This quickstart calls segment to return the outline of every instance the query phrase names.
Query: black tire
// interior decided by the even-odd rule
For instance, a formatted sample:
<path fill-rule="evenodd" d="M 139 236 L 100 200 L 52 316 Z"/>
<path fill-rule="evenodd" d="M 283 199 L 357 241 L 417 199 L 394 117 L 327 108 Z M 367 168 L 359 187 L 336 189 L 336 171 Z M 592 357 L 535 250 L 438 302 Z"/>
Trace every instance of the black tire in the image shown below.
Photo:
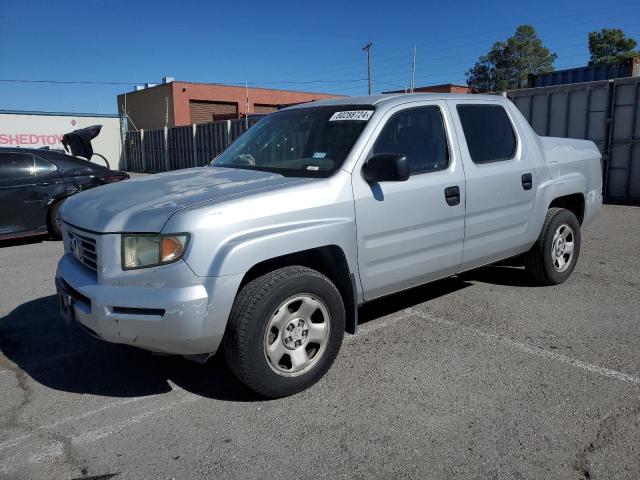
<path fill-rule="evenodd" d="M 547 212 L 541 233 L 535 245 L 524 256 L 525 270 L 538 282 L 545 285 L 556 285 L 564 282 L 569 278 L 575 267 L 580 253 L 581 239 L 580 224 L 573 212 L 562 208 L 550 208 Z M 569 228 L 573 250 L 571 255 L 565 254 L 563 258 L 567 259 L 560 270 L 553 255 L 555 249 L 554 238 L 559 229 L 564 226 Z"/>
<path fill-rule="evenodd" d="M 59 210 L 64 200 L 57 201 L 49 208 L 47 221 L 48 227 L 49 232 L 52 237 L 56 239 L 62 239 L 62 234 L 60 224 L 58 219 L 59 215 Z"/>
<path fill-rule="evenodd" d="M 340 349 L 345 329 L 345 309 L 340 293 L 328 278 L 317 271 L 301 266 L 289 266 L 265 274 L 246 284 L 236 296 L 223 342 L 223 348 L 227 364 L 236 377 L 249 388 L 263 396 L 271 398 L 280 398 L 300 392 L 319 381 L 332 365 Z M 274 336 L 273 345 L 277 342 L 284 342 L 284 329 L 273 334 L 274 327 L 267 329 L 280 310 L 279 307 L 297 295 L 306 295 L 314 301 L 319 300 L 328 315 L 326 320 L 321 312 L 321 323 L 329 322 L 329 327 L 322 348 L 318 347 L 316 355 L 321 352 L 320 356 L 304 370 L 289 376 L 285 373 L 275 372 L 282 366 L 275 366 L 267 356 L 267 345 L 269 336 Z M 287 304 L 288 316 L 297 316 L 298 312 L 292 311 Z M 305 340 L 305 344 L 299 348 L 306 348 L 314 344 Z"/>

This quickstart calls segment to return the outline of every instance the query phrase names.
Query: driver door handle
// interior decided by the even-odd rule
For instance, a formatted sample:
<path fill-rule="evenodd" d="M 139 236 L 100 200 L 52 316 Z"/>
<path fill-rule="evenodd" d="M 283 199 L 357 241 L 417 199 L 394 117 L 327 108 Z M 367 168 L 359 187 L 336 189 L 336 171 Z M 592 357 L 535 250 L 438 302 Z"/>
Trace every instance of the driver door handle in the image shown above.
<path fill-rule="evenodd" d="M 446 188 L 445 188 L 444 192 L 446 201 L 449 206 L 455 206 L 460 204 L 460 190 L 459 186 L 451 186 Z"/>

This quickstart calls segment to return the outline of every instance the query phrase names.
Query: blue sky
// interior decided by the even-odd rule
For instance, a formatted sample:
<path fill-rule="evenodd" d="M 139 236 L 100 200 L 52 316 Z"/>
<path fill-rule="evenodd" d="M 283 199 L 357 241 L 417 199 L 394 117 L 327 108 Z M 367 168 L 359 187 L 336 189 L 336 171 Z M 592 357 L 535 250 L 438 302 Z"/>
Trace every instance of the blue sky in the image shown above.
<path fill-rule="evenodd" d="M 546 46 L 558 54 L 557 69 L 587 64 L 587 32 L 605 27 L 619 27 L 640 42 L 640 1 L 613 1 L 608 3 L 592 0 L 566 2 L 542 0 L 534 2 L 483 2 L 460 0 L 455 2 L 403 1 L 334 2 L 226 1 L 135 2 L 131 1 L 36 2 L 4 0 L 0 33 L 0 79 L 114 82 L 131 82 L 131 85 L 67 85 L 0 83 L 0 109 L 109 113 L 116 112 L 116 94 L 132 90 L 135 82 L 159 82 L 162 76 L 174 76 L 177 80 L 226 83 L 249 83 L 267 87 L 351 94 L 366 94 L 366 57 L 360 48 L 369 40 L 373 41 L 373 92 L 401 88 L 408 83 L 412 47 L 417 44 L 417 85 L 464 82 L 466 69 L 496 41 L 509 37 L 520 23 L 533 23 Z"/>

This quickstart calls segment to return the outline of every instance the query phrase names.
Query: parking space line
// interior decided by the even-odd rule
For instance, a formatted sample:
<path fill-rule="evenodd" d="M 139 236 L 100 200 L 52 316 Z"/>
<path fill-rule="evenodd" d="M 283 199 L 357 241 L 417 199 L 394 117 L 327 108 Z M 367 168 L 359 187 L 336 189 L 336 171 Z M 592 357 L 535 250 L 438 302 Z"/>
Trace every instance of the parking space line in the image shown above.
<path fill-rule="evenodd" d="M 179 406 L 201 400 L 203 397 L 181 390 L 172 390 L 183 398 L 173 400 L 167 404 L 147 410 L 118 422 L 70 436 L 69 440 L 72 445 L 82 445 L 96 442 L 133 426 L 152 416 Z M 32 453 L 25 462 L 25 454 L 22 452 L 0 462 L 0 472 L 8 473 L 27 463 L 38 463 L 44 460 L 63 455 L 64 452 L 58 442 L 49 442 Z M 116 404 L 120 405 L 126 402 L 115 402 L 115 403 L 82 415 L 85 416 L 107 408 Z M 24 435 L 20 440 L 16 439 L 14 445 L 9 445 L 4 448 L 19 444 L 23 440 L 34 435 Z M 64 420 L 50 425 L 55 426 L 64 422 Z M 70 417 L 65 421 L 70 421 L 77 417 Z M 50 426 L 43 426 L 42 428 L 53 428 Z M 135 399 L 129 399 L 129 403 Z"/>
<path fill-rule="evenodd" d="M 412 316 L 408 313 L 410 312 L 402 311 L 399 314 L 391 319 L 382 319 L 375 321 L 366 323 L 366 324 L 358 326 L 358 333 L 355 335 L 348 335 L 344 337 L 346 342 L 350 342 L 357 341 L 359 334 L 368 334 L 381 329 L 388 327 L 392 323 L 406 319 Z"/>
<path fill-rule="evenodd" d="M 75 416 L 69 416 L 52 423 L 45 425 L 34 427 L 35 431 L 51 430 L 61 425 L 90 417 L 109 409 L 137 402 L 148 399 L 154 399 L 159 397 L 166 396 L 166 394 L 160 394 L 162 395 L 135 397 L 110 403 L 101 407 L 91 410 Z M 18 445 L 27 439 L 34 436 L 35 432 L 31 432 L 0 443 L 0 451 L 8 449 Z"/>
<path fill-rule="evenodd" d="M 161 399 L 161 404 L 114 423 L 73 435 L 68 438 L 72 444 L 79 445 L 97 442 L 112 435 L 132 427 L 161 412 L 203 399 L 202 397 L 188 392 L 170 382 L 173 394 L 165 394 L 130 398 L 110 403 L 78 415 L 66 417 L 46 425 L 34 427 L 34 431 L 0 443 L 0 451 L 14 447 L 35 436 L 38 431 L 54 429 L 61 425 L 93 416 L 112 408 L 145 400 Z M 366 335 L 412 317 L 416 317 L 437 325 L 450 329 L 454 329 L 471 336 L 497 343 L 528 354 L 548 359 L 608 378 L 640 386 L 640 378 L 615 370 L 586 362 L 557 353 L 516 341 L 504 336 L 487 332 L 423 312 L 411 307 L 375 321 L 361 325 L 360 335 Z M 25 463 L 38 463 L 63 454 L 63 450 L 53 441 L 39 447 L 28 458 L 23 453 L 15 455 L 0 463 L 0 471 L 8 472 Z M 345 337 L 350 342 L 357 341 L 358 335 Z M 163 403 L 166 398 L 170 403 Z"/>
<path fill-rule="evenodd" d="M 640 385 L 640 378 L 611 369 L 604 367 L 592 364 L 567 356 L 515 341 L 500 335 L 488 333 L 481 330 L 466 326 L 421 312 L 413 308 L 409 308 L 402 311 L 433 323 L 450 328 L 456 328 L 470 335 L 480 337 L 486 340 L 496 341 L 502 344 L 535 356 L 546 358 L 606 377 L 615 379 L 624 382 Z"/>
<path fill-rule="evenodd" d="M 71 440 L 73 444 L 81 444 L 92 443 L 107 437 L 113 434 L 131 427 L 149 417 L 164 411 L 186 404 L 201 400 L 203 397 L 194 394 L 183 392 L 184 398 L 172 402 L 141 413 L 114 424 L 99 428 L 94 429 L 72 437 Z"/>

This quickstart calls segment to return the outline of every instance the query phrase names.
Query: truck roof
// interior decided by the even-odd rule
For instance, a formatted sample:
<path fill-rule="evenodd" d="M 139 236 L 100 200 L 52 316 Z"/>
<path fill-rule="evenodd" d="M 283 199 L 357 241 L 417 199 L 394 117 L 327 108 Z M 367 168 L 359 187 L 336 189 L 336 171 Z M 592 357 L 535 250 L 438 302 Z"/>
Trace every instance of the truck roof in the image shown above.
<path fill-rule="evenodd" d="M 288 109 L 309 108 L 317 106 L 363 105 L 374 105 L 390 107 L 411 101 L 430 100 L 440 100 L 453 99 L 458 100 L 466 98 L 476 100 L 490 100 L 494 101 L 498 100 L 507 101 L 507 99 L 499 95 L 475 94 L 426 93 L 399 93 L 395 94 L 385 94 L 365 96 L 345 97 L 323 100 L 300 104 L 286 108 Z"/>

